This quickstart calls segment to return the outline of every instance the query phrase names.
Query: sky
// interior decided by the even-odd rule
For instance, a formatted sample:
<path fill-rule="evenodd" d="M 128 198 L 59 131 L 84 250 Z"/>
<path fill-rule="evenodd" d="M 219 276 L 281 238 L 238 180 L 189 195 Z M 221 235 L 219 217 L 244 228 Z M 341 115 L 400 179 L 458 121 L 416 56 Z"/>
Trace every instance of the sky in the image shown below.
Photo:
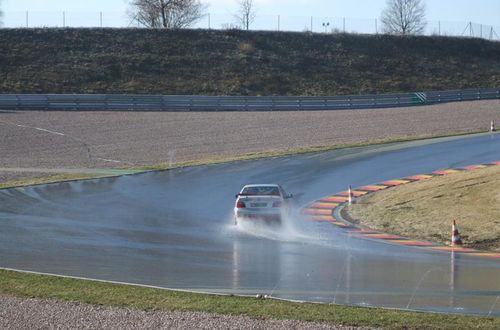
<path fill-rule="evenodd" d="M 380 12 L 385 6 L 387 0 L 254 0 L 258 16 L 290 16 L 341 17 L 374 19 L 380 17 Z M 500 26 L 500 0 L 425 0 L 427 8 L 427 19 L 431 21 L 449 21 L 466 22 L 470 21 L 489 25 Z M 6 17 L 9 12 L 24 12 L 28 10 L 32 12 L 125 12 L 128 6 L 128 0 L 87 0 L 83 1 L 73 0 L 1 0 L 1 7 Z M 236 0 L 204 0 L 209 6 L 207 11 L 214 15 L 230 15 L 235 13 L 237 7 Z"/>

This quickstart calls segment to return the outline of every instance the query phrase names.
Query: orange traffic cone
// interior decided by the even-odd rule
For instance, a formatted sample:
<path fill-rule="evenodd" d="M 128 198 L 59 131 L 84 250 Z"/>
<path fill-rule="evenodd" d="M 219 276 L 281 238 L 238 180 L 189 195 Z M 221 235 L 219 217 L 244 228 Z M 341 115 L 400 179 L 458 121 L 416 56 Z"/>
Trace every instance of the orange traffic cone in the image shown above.
<path fill-rule="evenodd" d="M 354 198 L 353 194 L 352 189 L 350 184 L 348 187 L 348 202 L 350 206 L 353 202 L 353 196 Z"/>
<path fill-rule="evenodd" d="M 453 220 L 452 229 L 452 234 L 451 245 L 454 246 L 458 245 L 462 245 L 462 241 L 458 230 L 458 227 L 455 220 Z"/>

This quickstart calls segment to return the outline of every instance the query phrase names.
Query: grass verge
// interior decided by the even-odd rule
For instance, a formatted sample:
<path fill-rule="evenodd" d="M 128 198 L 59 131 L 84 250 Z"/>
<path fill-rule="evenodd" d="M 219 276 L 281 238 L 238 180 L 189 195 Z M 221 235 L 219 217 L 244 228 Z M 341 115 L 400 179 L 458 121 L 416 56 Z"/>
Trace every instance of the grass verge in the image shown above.
<path fill-rule="evenodd" d="M 461 235 L 465 246 L 476 248 L 483 250 L 500 251 L 500 222 L 498 218 L 500 197 L 500 165 L 467 172 L 460 172 L 408 184 L 375 193 L 363 198 L 346 209 L 350 219 L 366 227 L 411 238 L 439 242 L 445 244 L 449 243 L 451 236 L 451 220 L 456 220 L 459 225 Z"/>
<path fill-rule="evenodd" d="M 67 278 L 39 275 L 0 270 L 0 294 L 24 298 L 53 299 L 144 310 L 185 311 L 199 311 L 211 313 L 234 315 L 245 315 L 256 318 L 269 319 L 283 319 L 322 322 L 337 325 L 380 327 L 391 329 L 452 329 L 467 328 L 496 329 L 500 328 L 500 318 L 451 315 L 363 308 L 324 304 L 300 303 L 231 296 L 218 296 L 198 294 L 126 285 L 114 284 Z"/>
<path fill-rule="evenodd" d="M 104 177 L 106 176 L 104 175 L 92 173 L 74 173 L 72 174 L 59 174 L 33 178 L 12 180 L 0 182 L 0 189 L 4 189 L 14 187 L 19 187 L 35 185 L 51 183 L 60 182 L 89 179 Z"/>

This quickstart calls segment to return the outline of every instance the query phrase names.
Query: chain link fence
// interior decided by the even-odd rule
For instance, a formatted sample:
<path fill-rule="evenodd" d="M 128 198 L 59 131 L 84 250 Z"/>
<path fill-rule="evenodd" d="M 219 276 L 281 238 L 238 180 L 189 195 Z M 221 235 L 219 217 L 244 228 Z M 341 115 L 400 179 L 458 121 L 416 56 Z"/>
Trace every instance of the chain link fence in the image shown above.
<path fill-rule="evenodd" d="M 8 28 L 72 27 L 95 27 L 110 28 L 141 27 L 124 12 L 70 12 L 66 11 L 56 12 L 47 12 L 28 11 L 24 12 L 5 12 L 3 18 L 3 27 Z M 342 17 L 323 17 L 268 15 L 258 15 L 250 27 L 251 30 L 330 33 L 378 34 L 383 32 L 379 19 L 362 19 Z M 433 21 L 428 21 L 425 33 L 427 35 L 484 38 L 490 40 L 500 40 L 500 26 L 495 26 L 469 22 Z M 238 27 L 233 14 L 207 13 L 192 28 L 225 30 Z"/>

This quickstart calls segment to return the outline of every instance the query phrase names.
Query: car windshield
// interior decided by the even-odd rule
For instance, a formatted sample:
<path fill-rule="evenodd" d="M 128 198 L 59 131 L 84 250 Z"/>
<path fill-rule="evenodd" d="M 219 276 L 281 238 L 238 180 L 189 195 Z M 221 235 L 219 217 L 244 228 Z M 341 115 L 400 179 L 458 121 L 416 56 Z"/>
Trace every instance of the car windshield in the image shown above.
<path fill-rule="evenodd" d="M 251 187 L 245 187 L 240 194 L 241 195 L 248 195 L 246 196 L 255 195 L 278 196 L 280 196 L 280 193 L 278 187 L 274 186 L 255 186 Z"/>

